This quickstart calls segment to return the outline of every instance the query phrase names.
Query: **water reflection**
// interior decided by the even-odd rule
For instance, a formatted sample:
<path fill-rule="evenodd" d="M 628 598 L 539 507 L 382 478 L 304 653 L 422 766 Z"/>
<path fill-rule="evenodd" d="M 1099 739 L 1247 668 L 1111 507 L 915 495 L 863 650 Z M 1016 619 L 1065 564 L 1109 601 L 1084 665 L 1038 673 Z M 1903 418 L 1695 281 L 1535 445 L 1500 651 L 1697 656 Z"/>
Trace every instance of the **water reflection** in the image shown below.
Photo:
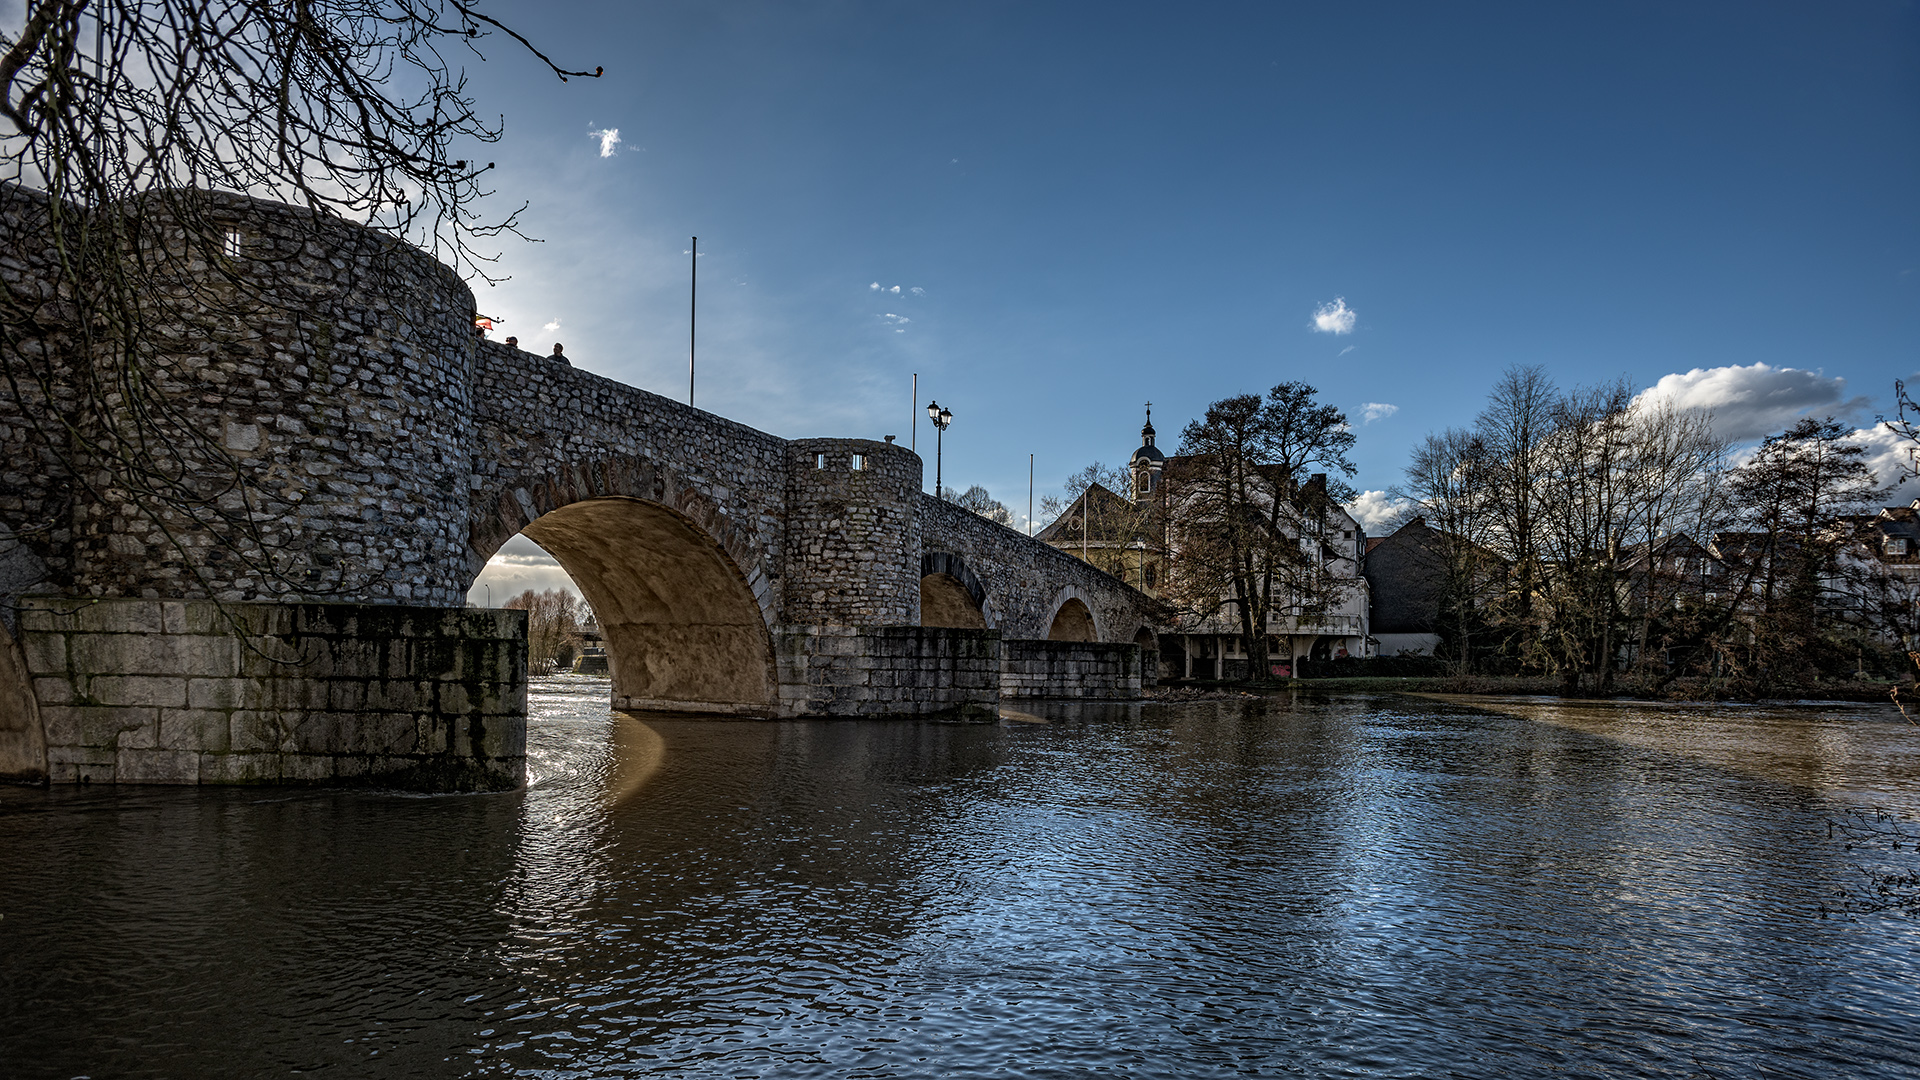
<path fill-rule="evenodd" d="M 1895 717 L 1854 710 L 1653 710 L 1522 701 L 1287 697 L 1160 706 L 1045 705 L 1002 725 L 719 722 L 609 714 L 604 681 L 553 679 L 536 686 L 527 792 L 424 799 L 365 793 L 109 790 L 0 793 L 0 1056 L 9 1076 L 261 1076 L 328 1067 L 349 1075 L 506 1076 L 1221 1075 L 1666 1075 L 1898 1075 L 1919 1055 L 1912 925 L 1818 919 L 1821 896 L 1856 882 L 1847 852 L 1826 841 L 1823 822 L 1839 805 L 1907 800 L 1920 740 Z"/>

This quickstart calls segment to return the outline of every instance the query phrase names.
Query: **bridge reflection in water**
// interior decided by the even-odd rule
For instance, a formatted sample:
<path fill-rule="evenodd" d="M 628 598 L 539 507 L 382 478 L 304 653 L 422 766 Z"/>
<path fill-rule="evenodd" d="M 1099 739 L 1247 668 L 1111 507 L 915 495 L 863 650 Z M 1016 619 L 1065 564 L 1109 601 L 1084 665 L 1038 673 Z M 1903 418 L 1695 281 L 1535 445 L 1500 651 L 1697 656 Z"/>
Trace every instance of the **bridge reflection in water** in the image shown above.
<path fill-rule="evenodd" d="M 838 1078 L 852 1075 L 1415 1076 L 1907 1076 L 1920 1054 L 1920 933 L 1909 921 L 1820 919 L 1819 906 L 1858 884 L 1855 853 L 1828 839 L 1824 821 L 1851 806 L 1911 800 L 1920 739 L 1893 714 L 1871 708 L 1681 709 L 1377 697 L 1200 702 L 1182 706 L 1038 705 L 1004 726 L 792 721 L 746 725 L 608 714 L 603 680 L 536 680 L 529 788 L 518 793 L 425 799 L 364 792 L 62 789 L 0 792 L 0 982 L 14 987 L 0 1055 L 20 1075 L 257 1076 L 302 1067 L 371 1076 L 705 1075 Z"/>

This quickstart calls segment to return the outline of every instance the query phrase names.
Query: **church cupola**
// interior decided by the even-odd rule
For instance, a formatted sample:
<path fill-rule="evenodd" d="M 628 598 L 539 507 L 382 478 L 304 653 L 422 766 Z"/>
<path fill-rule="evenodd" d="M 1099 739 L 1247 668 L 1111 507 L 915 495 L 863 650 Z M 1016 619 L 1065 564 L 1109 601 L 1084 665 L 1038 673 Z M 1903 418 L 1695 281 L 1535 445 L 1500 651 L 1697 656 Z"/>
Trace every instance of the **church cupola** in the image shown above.
<path fill-rule="evenodd" d="M 1151 422 L 1151 402 L 1147 406 L 1146 421 L 1141 430 L 1143 445 L 1130 457 L 1130 470 L 1133 476 L 1135 498 L 1158 491 L 1166 458 L 1155 445 L 1155 430 Z"/>

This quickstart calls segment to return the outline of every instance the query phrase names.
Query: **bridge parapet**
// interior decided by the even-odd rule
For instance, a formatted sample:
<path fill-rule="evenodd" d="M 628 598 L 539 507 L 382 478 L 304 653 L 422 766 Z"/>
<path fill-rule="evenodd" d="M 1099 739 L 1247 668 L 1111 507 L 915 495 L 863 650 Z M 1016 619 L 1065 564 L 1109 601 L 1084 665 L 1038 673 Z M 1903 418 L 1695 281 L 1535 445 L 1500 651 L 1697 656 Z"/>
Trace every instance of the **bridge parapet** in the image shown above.
<path fill-rule="evenodd" d="M 1047 639 L 1065 602 L 1078 599 L 1088 609 L 1099 641 L 1133 643 L 1142 628 L 1150 629 L 1160 622 L 1157 602 L 1112 575 L 1040 541 L 930 495 L 921 496 L 921 538 L 924 557 L 958 559 L 979 583 L 987 625 L 1010 639 Z"/>

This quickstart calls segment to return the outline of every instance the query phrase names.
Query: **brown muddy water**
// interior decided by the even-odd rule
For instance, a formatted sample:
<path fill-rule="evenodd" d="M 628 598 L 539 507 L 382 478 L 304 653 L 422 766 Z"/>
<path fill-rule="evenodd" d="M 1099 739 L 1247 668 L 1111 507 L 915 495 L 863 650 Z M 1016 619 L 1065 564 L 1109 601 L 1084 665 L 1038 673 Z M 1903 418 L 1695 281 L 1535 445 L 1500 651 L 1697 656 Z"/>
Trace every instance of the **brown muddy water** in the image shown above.
<path fill-rule="evenodd" d="M 0 1077 L 883 1077 L 1913 1076 L 1920 1067 L 1920 925 L 1898 916 L 1822 917 L 1822 907 L 1862 889 L 1862 853 L 1829 836 L 1828 823 L 1861 806 L 1920 814 L 1920 733 L 1889 710 L 1857 706 L 1661 706 L 1370 696 L 1039 708 L 992 725 L 856 722 L 705 722 L 609 713 L 604 679 L 535 679 L 529 788 L 510 794 L 425 797 L 366 791 L 114 788 L 0 790 Z"/>

